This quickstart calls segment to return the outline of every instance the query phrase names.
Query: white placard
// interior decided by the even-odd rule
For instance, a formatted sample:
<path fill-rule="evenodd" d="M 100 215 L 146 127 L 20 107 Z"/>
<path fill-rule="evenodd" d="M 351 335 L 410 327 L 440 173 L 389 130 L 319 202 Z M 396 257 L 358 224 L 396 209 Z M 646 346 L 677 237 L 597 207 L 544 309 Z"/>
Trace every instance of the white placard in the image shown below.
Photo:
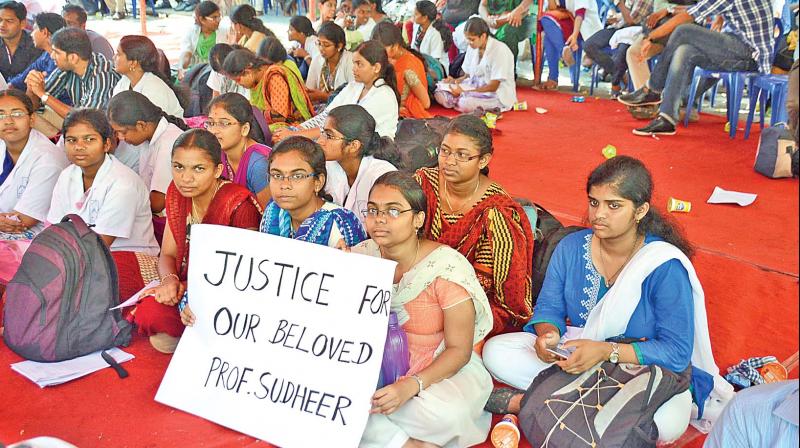
<path fill-rule="evenodd" d="M 376 389 L 387 330 L 394 262 L 241 229 L 209 225 L 193 225 L 188 286 L 190 306 L 196 317 L 195 325 L 186 329 L 155 397 L 158 401 L 285 448 L 317 446 L 357 447 L 365 427 L 371 406 L 370 399 Z"/>

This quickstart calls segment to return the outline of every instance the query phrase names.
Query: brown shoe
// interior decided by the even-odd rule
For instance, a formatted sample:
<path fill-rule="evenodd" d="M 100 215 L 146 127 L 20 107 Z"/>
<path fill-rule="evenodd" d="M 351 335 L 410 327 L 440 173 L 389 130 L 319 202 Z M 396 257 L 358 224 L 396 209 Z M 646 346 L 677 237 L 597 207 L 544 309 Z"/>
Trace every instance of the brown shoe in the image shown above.
<path fill-rule="evenodd" d="M 179 342 L 180 338 L 171 336 L 166 333 L 156 333 L 158 334 L 151 335 L 149 339 L 152 346 L 158 351 L 162 353 L 169 354 L 174 353 Z"/>

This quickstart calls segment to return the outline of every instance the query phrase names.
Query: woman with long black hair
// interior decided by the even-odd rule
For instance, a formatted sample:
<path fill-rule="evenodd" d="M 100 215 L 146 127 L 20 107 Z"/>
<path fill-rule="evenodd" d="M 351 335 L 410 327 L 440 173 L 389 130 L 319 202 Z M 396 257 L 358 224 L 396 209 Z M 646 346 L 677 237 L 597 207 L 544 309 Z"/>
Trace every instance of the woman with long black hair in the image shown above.
<path fill-rule="evenodd" d="M 532 318 L 522 332 L 499 335 L 487 341 L 483 351 L 484 363 L 495 378 L 518 389 L 526 389 L 538 374 L 554 363 L 570 374 L 581 374 L 602 361 L 644 365 L 653 364 L 680 375 L 691 367 L 693 388 L 670 398 L 654 415 L 659 441 L 667 443 L 681 437 L 689 423 L 693 400 L 702 408 L 710 394 L 722 398 L 733 388 L 721 378 L 712 354 L 703 291 L 691 261 L 693 249 L 676 224 L 652 205 L 653 183 L 651 174 L 640 160 L 620 155 L 603 163 L 590 174 L 586 184 L 589 228 L 569 235 L 560 241 L 551 258 Z M 488 402 L 487 409 L 493 412 L 519 412 L 522 390 L 496 389 Z M 561 342 L 573 352 L 566 358 L 559 358 L 551 352 Z M 713 392 L 699 384 L 714 384 Z"/>
<path fill-rule="evenodd" d="M 358 104 L 365 108 L 373 117 L 377 124 L 378 135 L 393 138 L 396 132 L 399 114 L 399 96 L 396 89 L 396 78 L 394 69 L 389 60 L 383 45 L 373 39 L 359 45 L 353 55 L 353 69 L 354 81 L 348 83 L 334 99 L 330 102 L 325 111 L 300 125 L 301 130 L 293 131 L 285 128 L 273 133 L 273 138 L 278 141 L 291 135 L 301 135 L 314 139 L 319 137 L 327 116 L 327 111 L 344 104 Z"/>

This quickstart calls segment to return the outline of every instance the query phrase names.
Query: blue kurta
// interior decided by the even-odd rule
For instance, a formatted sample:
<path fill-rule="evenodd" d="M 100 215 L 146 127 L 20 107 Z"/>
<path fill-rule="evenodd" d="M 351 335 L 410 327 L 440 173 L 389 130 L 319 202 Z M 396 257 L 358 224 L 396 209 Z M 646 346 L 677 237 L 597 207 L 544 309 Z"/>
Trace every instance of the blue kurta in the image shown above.
<path fill-rule="evenodd" d="M 255 194 L 259 193 L 268 186 L 269 170 L 269 165 L 268 158 L 262 154 L 254 151 L 250 157 L 247 169 L 247 174 L 246 187 Z"/>
<path fill-rule="evenodd" d="M 693 349 L 694 331 L 694 311 L 692 290 L 687 271 L 677 259 L 671 259 L 655 269 L 643 282 L 641 298 L 621 338 L 645 338 L 646 341 L 632 343 L 640 364 L 654 364 L 675 372 L 683 372 L 689 365 Z M 592 231 L 588 229 L 568 235 L 557 246 L 550 261 L 542 288 L 537 300 L 532 319 L 523 329 L 527 332 L 535 333 L 534 324 L 545 322 L 554 324 L 564 335 L 568 321 L 570 326 L 583 327 L 590 312 L 607 291 L 604 280 L 592 263 L 591 250 Z M 645 244 L 661 239 L 647 234 Z"/>

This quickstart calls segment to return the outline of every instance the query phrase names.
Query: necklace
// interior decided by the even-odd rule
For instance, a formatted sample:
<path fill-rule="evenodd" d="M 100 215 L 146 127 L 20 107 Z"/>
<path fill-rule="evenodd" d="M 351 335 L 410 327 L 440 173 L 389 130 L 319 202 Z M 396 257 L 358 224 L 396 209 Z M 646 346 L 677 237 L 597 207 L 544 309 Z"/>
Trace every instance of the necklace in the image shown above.
<path fill-rule="evenodd" d="M 197 210 L 196 204 L 193 198 L 192 200 L 192 208 L 190 217 L 192 223 L 201 223 L 203 218 L 202 218 Z M 213 199 L 223 183 L 218 180 L 216 182 L 214 193 L 211 197 L 213 201 Z"/>
<path fill-rule="evenodd" d="M 613 286 L 614 282 L 616 278 L 624 267 L 625 267 L 632 257 L 640 243 L 640 239 L 638 235 L 630 252 L 621 266 L 615 271 L 613 275 L 607 277 L 604 281 L 607 288 Z M 604 273 L 606 270 L 606 263 L 603 250 L 602 245 L 598 239 L 598 244 L 600 251 L 600 258 Z"/>
<path fill-rule="evenodd" d="M 480 176 L 477 181 L 476 186 L 474 190 L 470 196 L 465 201 L 459 209 L 454 209 L 450 203 L 449 192 L 448 192 L 446 180 L 444 180 L 444 186 L 445 200 L 449 209 L 450 209 L 451 213 L 455 215 L 461 213 L 459 212 L 472 202 L 471 201 L 478 190 L 481 182 L 480 183 Z"/>

